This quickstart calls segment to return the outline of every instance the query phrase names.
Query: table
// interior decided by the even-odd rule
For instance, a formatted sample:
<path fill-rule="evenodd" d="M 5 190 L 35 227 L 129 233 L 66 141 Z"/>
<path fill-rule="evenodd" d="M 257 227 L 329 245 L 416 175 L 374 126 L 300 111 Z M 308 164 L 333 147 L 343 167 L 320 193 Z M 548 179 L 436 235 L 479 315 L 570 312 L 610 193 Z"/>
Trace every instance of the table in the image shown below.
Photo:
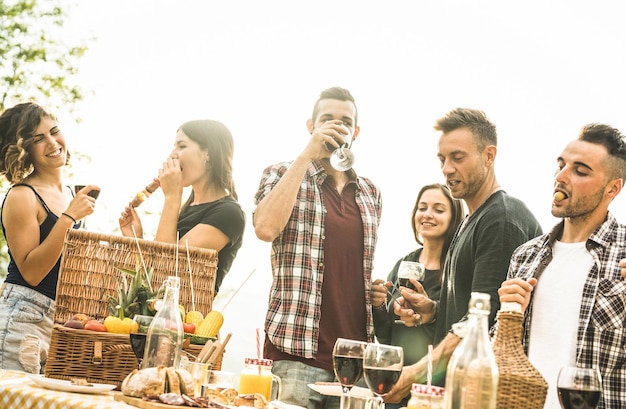
<path fill-rule="evenodd" d="M 123 402 L 114 401 L 113 392 L 109 392 L 100 394 L 86 394 L 49 390 L 38 385 L 28 378 L 27 374 L 19 371 L 4 370 L 0 370 L 0 408 L 5 409 L 23 409 L 27 408 L 40 409 L 138 409 Z"/>

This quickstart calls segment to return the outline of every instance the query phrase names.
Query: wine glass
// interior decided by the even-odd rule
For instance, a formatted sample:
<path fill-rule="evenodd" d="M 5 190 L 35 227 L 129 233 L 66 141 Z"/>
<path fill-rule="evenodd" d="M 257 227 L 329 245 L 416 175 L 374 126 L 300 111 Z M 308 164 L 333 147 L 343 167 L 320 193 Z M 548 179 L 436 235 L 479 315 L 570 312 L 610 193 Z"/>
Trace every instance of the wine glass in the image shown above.
<path fill-rule="evenodd" d="M 359 381 L 363 373 L 363 357 L 365 348 L 367 344 L 366 342 L 342 338 L 338 338 L 335 343 L 333 350 L 333 366 L 335 374 L 341 384 L 343 393 L 348 393 L 353 386 Z"/>
<path fill-rule="evenodd" d="M 88 192 L 87 195 L 95 199 L 97 199 L 100 193 L 100 190 L 95 189 Z M 75 184 L 74 187 L 74 193 L 76 194 L 81 190 L 87 186 L 88 185 L 80 184 Z M 86 223 L 84 219 L 83 219 L 80 227 L 84 229 L 86 228 Z"/>
<path fill-rule="evenodd" d="M 411 277 L 412 278 L 420 282 L 420 283 L 424 281 L 425 275 L 424 265 L 420 262 L 406 261 L 401 261 L 398 270 L 398 285 L 414 290 L 417 290 L 410 281 Z"/>
<path fill-rule="evenodd" d="M 345 143 L 338 148 L 334 149 L 330 156 L 330 163 L 332 167 L 339 171 L 346 171 L 352 168 L 354 161 L 354 153 L 350 150 L 352 139 L 352 135 L 349 131 L 344 136 Z"/>
<path fill-rule="evenodd" d="M 557 382 L 558 398 L 563 409 L 592 409 L 596 408 L 600 400 L 602 388 L 601 382 L 601 376 L 598 370 L 594 368 L 582 368 L 567 366 L 560 369 Z"/>
<path fill-rule="evenodd" d="M 141 365 L 144 355 L 146 340 L 146 335 L 151 322 L 152 322 L 153 316 L 141 315 L 134 315 L 132 325 L 131 323 L 130 340 L 131 346 L 136 357 L 138 361 L 139 368 L 141 368 Z"/>
<path fill-rule="evenodd" d="M 363 361 L 364 377 L 369 388 L 376 396 L 381 398 L 387 394 L 393 387 L 399 379 L 403 366 L 403 347 L 374 343 L 368 343 L 365 349 Z"/>
<path fill-rule="evenodd" d="M 97 190 L 95 189 L 88 192 L 87 195 L 94 198 L 95 199 L 97 199 L 100 193 L 100 190 Z M 75 194 L 87 186 L 87 185 L 76 184 L 75 186 L 74 184 L 74 190 Z"/>

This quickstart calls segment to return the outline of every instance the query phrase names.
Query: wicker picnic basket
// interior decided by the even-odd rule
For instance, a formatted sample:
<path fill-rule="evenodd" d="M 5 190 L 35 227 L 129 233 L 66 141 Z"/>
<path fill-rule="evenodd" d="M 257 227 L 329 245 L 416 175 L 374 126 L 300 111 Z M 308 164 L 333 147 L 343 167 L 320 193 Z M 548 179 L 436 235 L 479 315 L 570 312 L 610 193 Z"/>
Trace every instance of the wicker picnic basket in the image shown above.
<path fill-rule="evenodd" d="M 159 288 L 167 276 L 177 274 L 181 279 L 179 301 L 188 311 L 192 309 L 192 283 L 193 287 L 193 303 L 196 310 L 206 314 L 211 311 L 214 295 L 214 288 L 217 266 L 217 251 L 158 242 L 86 231 L 69 229 L 65 237 L 58 280 L 54 327 L 44 372 L 46 377 L 61 379 L 86 378 L 89 382 L 114 384 L 120 387 L 123 379 L 139 365 L 131 347 L 128 335 L 98 332 L 68 328 L 62 326 L 73 314 L 82 313 L 101 320 L 108 316 L 108 297 L 116 294 L 121 273 L 118 268 L 135 270 L 138 260 L 148 268 L 153 268 L 152 285 L 155 290 Z M 197 356 L 203 346 L 190 345 L 184 348 L 188 355 Z M 218 358 L 216 370 L 220 368 L 222 356 Z"/>
<path fill-rule="evenodd" d="M 543 409 L 548 389 L 548 385 L 544 378 L 528 359 L 523 350 L 522 341 L 523 325 L 522 327 L 523 314 L 517 310 L 517 306 L 503 306 L 497 315 L 498 325 L 493 346 L 494 353 L 498 367 L 499 376 L 496 408 L 501 409 Z"/>

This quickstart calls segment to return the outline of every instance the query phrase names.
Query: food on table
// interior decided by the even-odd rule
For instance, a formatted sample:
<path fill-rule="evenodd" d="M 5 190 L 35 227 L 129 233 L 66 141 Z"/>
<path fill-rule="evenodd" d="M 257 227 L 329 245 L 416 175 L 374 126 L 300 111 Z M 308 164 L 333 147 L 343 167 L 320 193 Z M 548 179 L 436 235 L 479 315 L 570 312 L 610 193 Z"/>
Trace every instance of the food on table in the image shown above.
<path fill-rule="evenodd" d="M 230 399 L 220 391 L 216 389 L 206 389 L 204 392 L 204 396 L 208 397 L 208 398 L 211 402 L 215 402 L 220 403 L 226 405 L 230 404 L 233 401 Z"/>
<path fill-rule="evenodd" d="M 72 319 L 70 319 L 65 322 L 64 326 L 69 328 L 80 329 L 84 329 L 84 324 L 80 321 Z"/>
<path fill-rule="evenodd" d="M 90 320 L 84 325 L 84 329 L 87 330 L 99 332 L 107 332 L 107 330 L 103 323 L 97 320 Z"/>
<path fill-rule="evenodd" d="M 183 369 L 167 368 L 163 366 L 134 370 L 126 377 L 122 383 L 121 390 L 124 395 L 141 398 L 158 396 L 164 393 L 169 393 L 193 395 L 194 387 L 194 382 L 190 373 Z"/>
<path fill-rule="evenodd" d="M 204 318 L 203 314 L 201 312 L 192 310 L 192 311 L 187 312 L 187 313 L 184 318 L 184 322 L 187 323 L 192 323 L 198 328 Z"/>
<path fill-rule="evenodd" d="M 131 202 L 131 206 L 135 208 L 145 201 L 146 197 L 147 198 L 160 187 L 159 181 L 156 177 L 152 182 L 145 187 L 142 191 L 137 193 Z"/>
<path fill-rule="evenodd" d="M 122 319 L 118 317 L 112 316 L 108 316 L 103 323 L 106 328 L 108 332 L 122 334 L 130 334 L 133 324 L 137 325 L 137 322 L 133 323 L 133 319 L 126 317 Z"/>
<path fill-rule="evenodd" d="M 93 319 L 93 318 L 85 314 L 82 314 L 78 313 L 80 314 L 75 314 L 65 322 L 64 326 L 69 328 L 80 329 L 84 329 L 84 325 L 89 321 Z"/>
<path fill-rule="evenodd" d="M 164 403 L 171 405 L 202 407 L 227 407 L 223 405 L 251 407 L 262 409 L 267 409 L 267 399 L 261 394 L 256 393 L 239 395 L 235 388 L 227 388 L 221 391 L 214 389 L 208 389 L 205 396 L 193 396 L 194 382 L 192 377 L 188 370 L 160 367 L 147 368 L 131 372 L 122 382 L 121 391 L 124 395 L 142 399 L 143 401 Z"/>
<path fill-rule="evenodd" d="M 241 406 L 252 407 L 262 409 L 266 408 L 268 402 L 264 395 L 259 393 L 252 394 L 242 394 L 237 396 L 232 402 L 234 406 Z"/>
<path fill-rule="evenodd" d="M 151 267 L 147 269 L 141 267 L 141 263 L 138 259 L 135 270 L 117 267 L 121 274 L 118 281 L 117 296 L 109 296 L 108 303 L 109 311 L 109 315 L 118 317 L 122 319 L 126 317 L 131 318 L 135 315 L 155 315 L 150 309 L 151 300 L 158 294 L 153 293 L 151 283 L 153 268 Z"/>
<path fill-rule="evenodd" d="M 198 328 L 197 328 L 195 333 L 200 336 L 212 338 L 216 337 L 224 321 L 223 315 L 218 311 L 214 310 L 207 314 Z"/>
<path fill-rule="evenodd" d="M 196 328 L 195 324 L 191 323 L 183 323 L 183 329 L 184 333 L 190 334 L 194 334 L 196 329 Z"/>
<path fill-rule="evenodd" d="M 83 386 L 91 387 L 95 386 L 93 384 L 88 382 L 85 378 L 72 378 L 71 377 L 70 382 L 72 385 Z"/>

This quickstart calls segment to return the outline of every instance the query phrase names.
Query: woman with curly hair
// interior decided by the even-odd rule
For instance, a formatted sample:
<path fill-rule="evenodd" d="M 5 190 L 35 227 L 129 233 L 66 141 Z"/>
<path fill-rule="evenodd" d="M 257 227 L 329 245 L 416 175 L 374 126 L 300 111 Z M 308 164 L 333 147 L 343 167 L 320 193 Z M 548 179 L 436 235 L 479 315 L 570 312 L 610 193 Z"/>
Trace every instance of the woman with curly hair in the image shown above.
<path fill-rule="evenodd" d="M 65 185 L 62 179 L 62 169 L 67 165 L 70 157 L 65 140 L 54 115 L 36 103 L 29 102 L 17 105 L 4 111 L 0 117 L 0 176 L 4 176 L 11 185 L 2 204 L 1 217 L 2 229 L 6 239 L 10 260 L 6 279 L 0 288 L 0 368 L 19 370 L 31 373 L 40 373 L 46 360 L 53 323 L 57 281 L 64 238 L 67 229 L 80 227 L 80 220 L 94 212 L 95 199 L 86 194 L 92 190 L 100 190 L 95 184 L 85 187 L 75 195 L 70 187 Z"/>

